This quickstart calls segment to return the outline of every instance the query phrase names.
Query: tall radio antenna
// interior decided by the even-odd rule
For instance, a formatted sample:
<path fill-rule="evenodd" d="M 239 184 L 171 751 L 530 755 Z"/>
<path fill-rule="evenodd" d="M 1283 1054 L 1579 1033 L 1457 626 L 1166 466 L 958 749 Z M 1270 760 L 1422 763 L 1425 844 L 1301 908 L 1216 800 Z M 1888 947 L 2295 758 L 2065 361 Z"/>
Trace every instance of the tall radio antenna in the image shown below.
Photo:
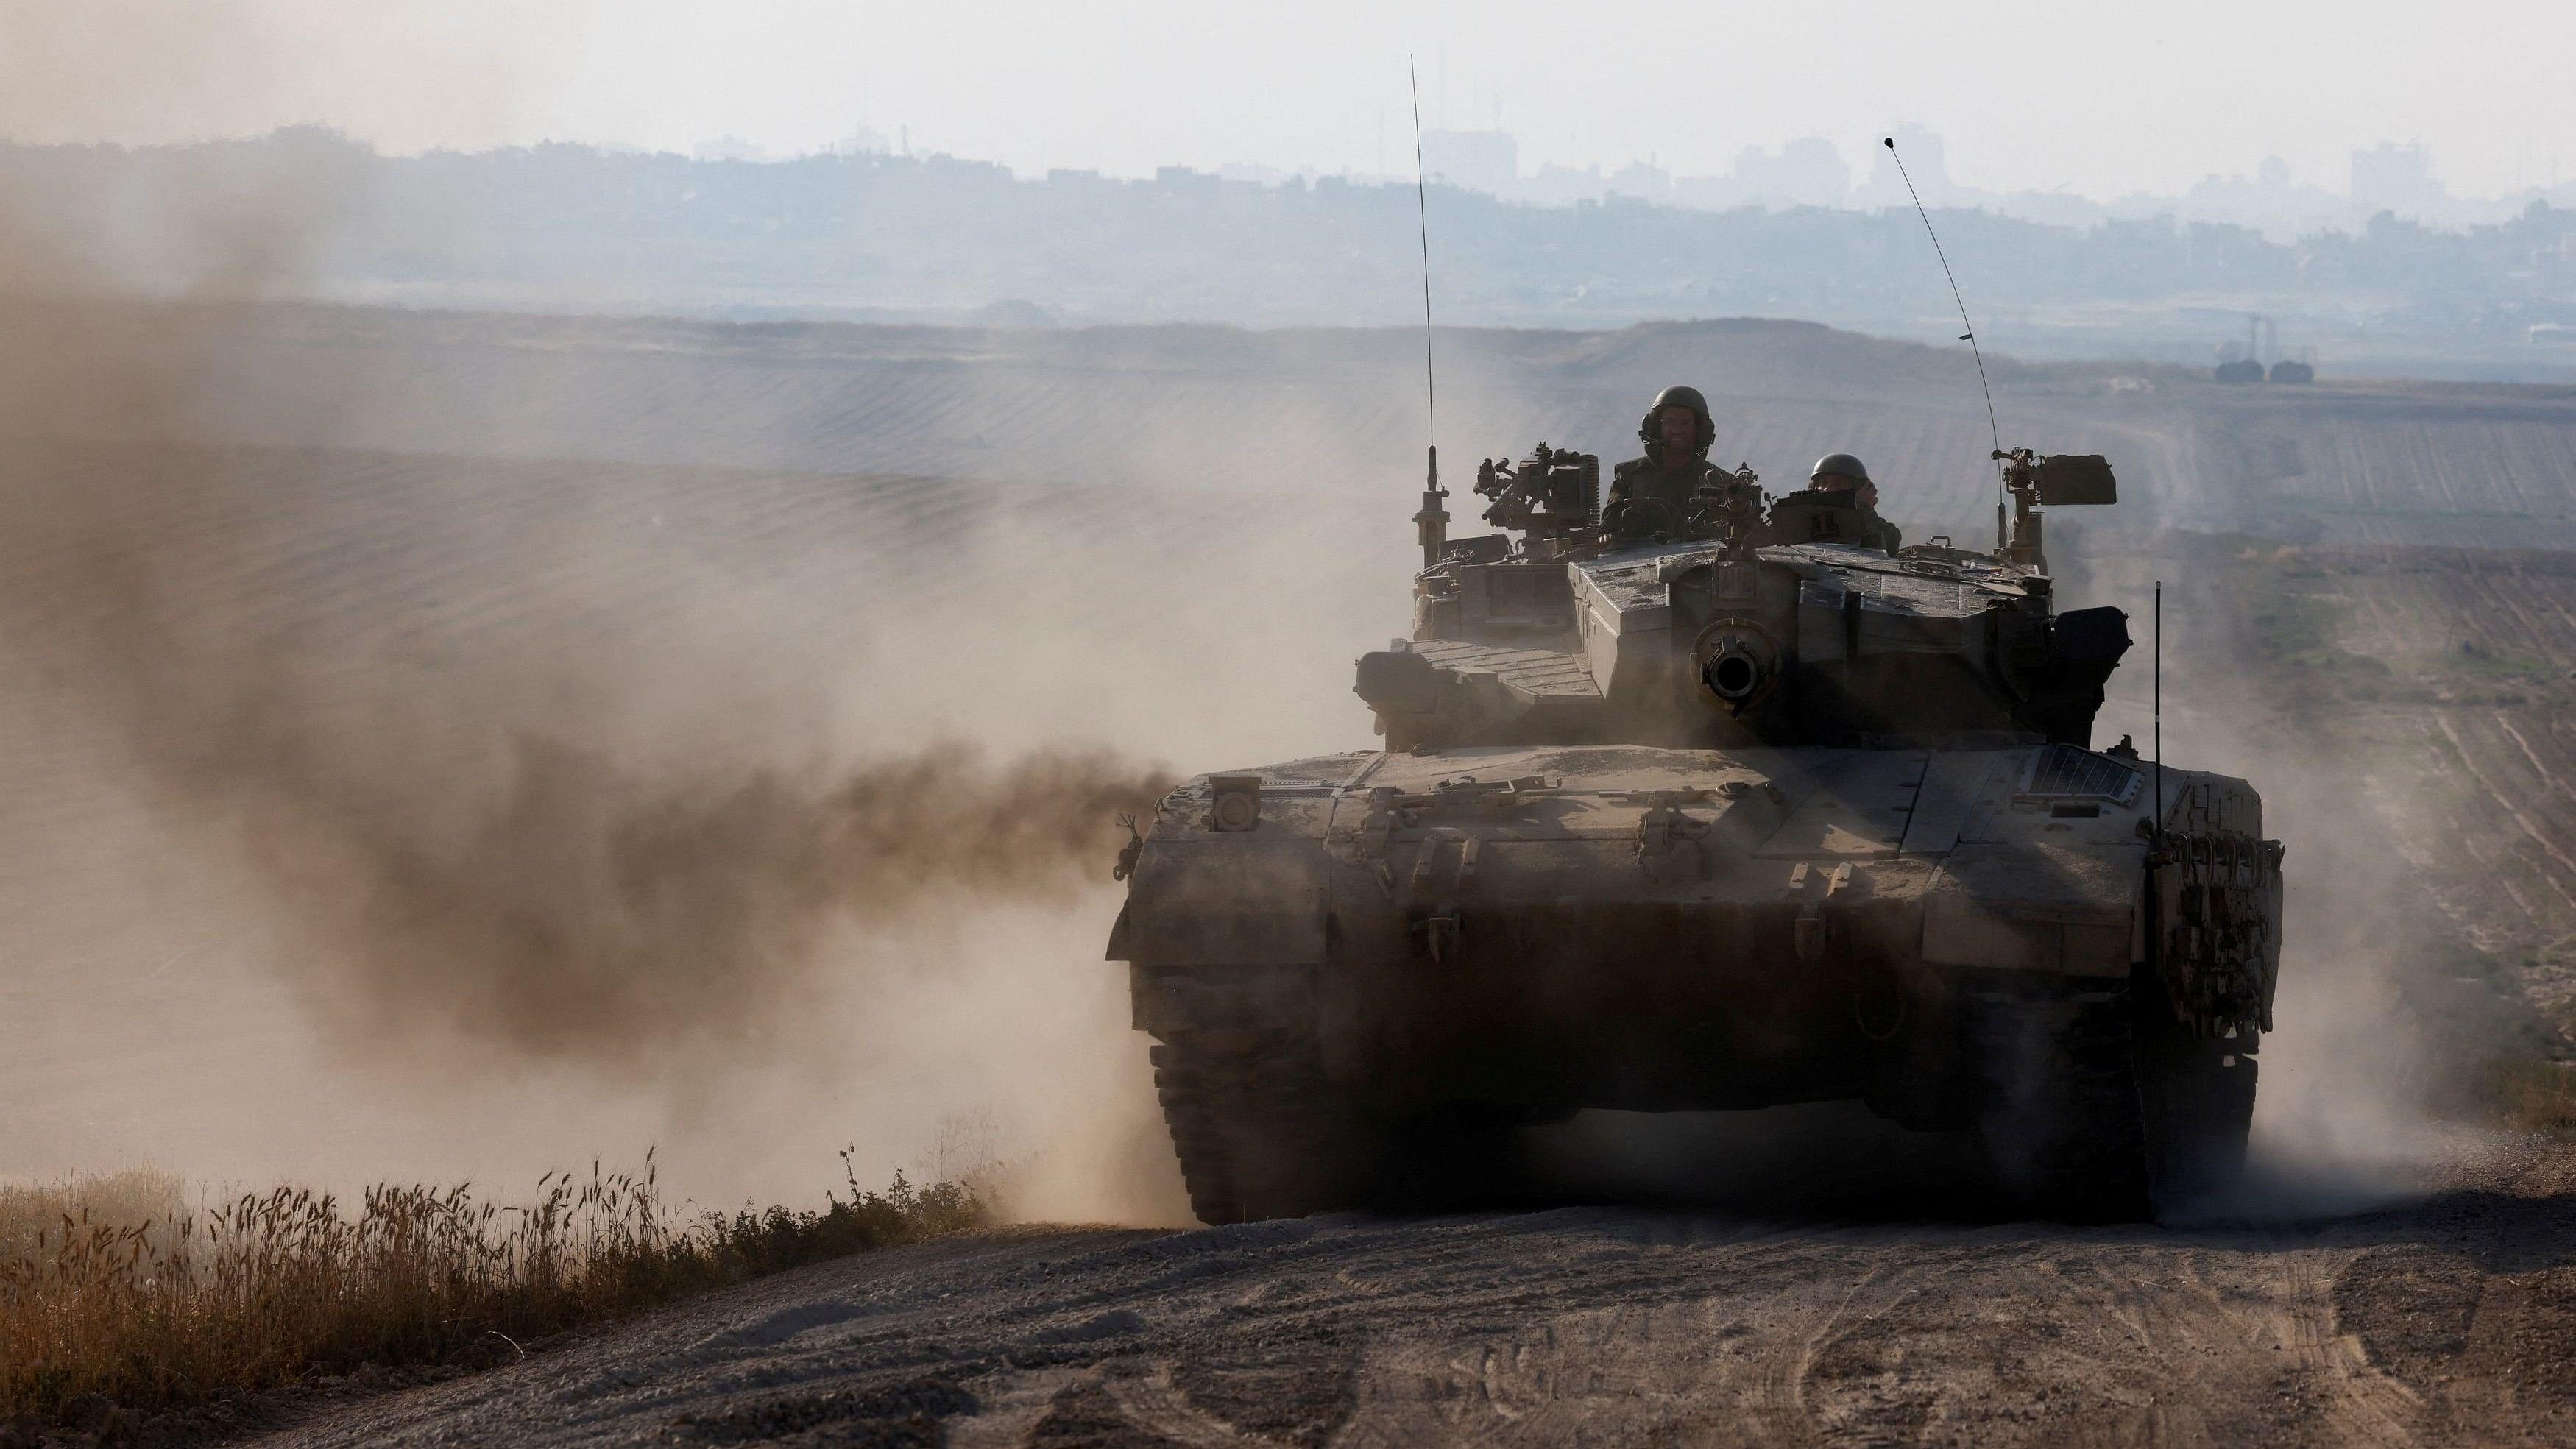
<path fill-rule="evenodd" d="M 1965 330 L 1959 339 L 1970 342 L 1989 419 L 1993 459 L 1999 462 L 2004 457 L 1990 389 L 1979 345 L 1962 296 L 1933 226 L 1905 167 L 1892 136 L 1883 137 L 1883 144 L 1889 151 L 1927 232 L 1951 290 Z M 1998 467 L 1998 550 L 2003 549 L 2004 523 L 2003 474 Z"/>
<path fill-rule="evenodd" d="M 1417 64 L 1409 54 L 1408 73 L 1412 102 L 1417 190 L 1417 212 L 1423 282 L 1426 400 L 1428 419 L 1427 475 L 1420 507 L 1414 517 L 1426 569 L 1439 566 L 1445 546 L 1445 531 L 1449 518 L 1442 501 L 1446 495 L 1439 483 L 1437 461 L 1436 380 L 1435 376 L 1427 218 L 1427 180 L 1423 157 Z"/>
<path fill-rule="evenodd" d="M 1423 309 L 1425 332 L 1426 397 L 1429 425 L 1429 480 L 1432 487 L 1437 487 L 1436 438 L 1436 389 L 1433 361 L 1432 297 L 1427 237 L 1427 184 L 1423 156 L 1417 68 L 1413 57 L 1408 55 L 1408 70 L 1412 101 L 1414 141 L 1417 176 L 1417 212 L 1423 282 Z"/>

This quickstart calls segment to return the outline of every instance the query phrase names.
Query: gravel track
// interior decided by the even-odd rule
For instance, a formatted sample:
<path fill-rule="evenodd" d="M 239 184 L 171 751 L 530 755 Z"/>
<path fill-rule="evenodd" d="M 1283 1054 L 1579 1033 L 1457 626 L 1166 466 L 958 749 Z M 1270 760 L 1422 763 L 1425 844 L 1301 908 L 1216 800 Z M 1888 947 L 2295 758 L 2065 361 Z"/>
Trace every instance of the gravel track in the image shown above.
<path fill-rule="evenodd" d="M 2463 1153 L 2405 1201 L 2338 1218 L 2079 1230 L 2038 1223 L 1785 1221 L 1725 1211 L 1582 1207 L 1424 1219 L 1343 1216 L 1184 1232 L 1024 1228 L 888 1252 L 755 1283 L 474 1378 L 358 1404 L 263 1442 L 278 1446 L 515 1443 L 1094 1445 L 1745 1444 L 2546 1444 L 2576 1436 L 2576 1147 L 2525 1140 Z"/>

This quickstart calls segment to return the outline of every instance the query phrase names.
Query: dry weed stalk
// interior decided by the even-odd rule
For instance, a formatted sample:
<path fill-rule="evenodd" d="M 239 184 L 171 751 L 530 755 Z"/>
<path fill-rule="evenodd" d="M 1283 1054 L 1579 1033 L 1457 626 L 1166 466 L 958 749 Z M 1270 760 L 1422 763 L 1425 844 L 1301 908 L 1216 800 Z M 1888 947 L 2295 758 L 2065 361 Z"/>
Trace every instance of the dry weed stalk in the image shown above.
<path fill-rule="evenodd" d="M 229 1400 L 367 1366 L 479 1363 L 514 1355 L 525 1341 L 622 1315 L 692 1292 L 807 1262 L 972 1227 L 985 1216 L 975 1191 L 953 1182 L 917 1189 L 899 1174 L 887 1192 L 862 1192 L 843 1152 L 848 1201 L 833 1192 L 821 1213 L 784 1209 L 687 1218 L 657 1195 L 650 1153 L 643 1174 L 548 1174 L 529 1205 L 477 1201 L 469 1187 L 379 1186 L 367 1189 L 354 1216 L 333 1195 L 283 1187 L 192 1211 L 181 1207 L 173 1180 L 124 1176 L 47 1189 L 0 1190 L 0 1420 L 89 1426 Z M 143 1186 L 162 1193 L 162 1211 L 141 1217 L 131 1211 Z M 30 1207 L 49 1206 L 51 1221 L 31 1223 Z"/>

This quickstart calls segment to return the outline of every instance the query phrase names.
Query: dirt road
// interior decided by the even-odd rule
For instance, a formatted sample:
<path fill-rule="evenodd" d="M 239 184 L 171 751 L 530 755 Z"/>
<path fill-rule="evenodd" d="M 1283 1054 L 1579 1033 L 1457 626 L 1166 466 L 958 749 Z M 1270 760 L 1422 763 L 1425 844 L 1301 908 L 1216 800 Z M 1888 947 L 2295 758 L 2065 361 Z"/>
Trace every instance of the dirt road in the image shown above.
<path fill-rule="evenodd" d="M 1029 1230 L 899 1250 L 772 1279 L 480 1377 L 364 1403 L 270 1441 L 282 1446 L 487 1442 L 1044 1445 L 1795 1444 L 2514 1444 L 2576 1441 L 2576 1148 L 2511 1141 L 2458 1149 L 2406 1198 L 2364 1212 L 2203 1226 L 2072 1229 L 2030 1222 L 1787 1220 L 1705 1209 L 1573 1208 L 1412 1220 L 1344 1216 L 1187 1232 Z"/>

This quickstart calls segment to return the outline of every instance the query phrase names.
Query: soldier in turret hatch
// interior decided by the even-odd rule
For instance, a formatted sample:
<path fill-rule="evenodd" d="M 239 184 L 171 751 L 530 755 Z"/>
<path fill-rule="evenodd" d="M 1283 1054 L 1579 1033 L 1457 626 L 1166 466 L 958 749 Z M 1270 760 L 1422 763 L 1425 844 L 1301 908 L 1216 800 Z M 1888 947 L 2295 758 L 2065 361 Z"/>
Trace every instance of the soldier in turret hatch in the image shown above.
<path fill-rule="evenodd" d="M 1697 494 L 1704 481 L 1717 471 L 1705 458 L 1714 440 L 1714 423 L 1702 394 L 1692 387 L 1676 385 L 1659 392 L 1642 420 L 1637 434 L 1645 444 L 1646 456 L 1616 465 L 1604 510 L 1605 520 L 1617 527 L 1622 504 L 1634 501 L 1644 506 L 1635 511 L 1647 532 L 1674 533 L 1699 509 Z"/>
<path fill-rule="evenodd" d="M 1816 462 L 1808 488 L 1773 501 L 1763 540 L 1770 544 L 1829 542 L 1854 544 L 1895 553 L 1901 545 L 1901 531 L 1876 514 L 1877 487 L 1856 455 L 1832 452 Z"/>

